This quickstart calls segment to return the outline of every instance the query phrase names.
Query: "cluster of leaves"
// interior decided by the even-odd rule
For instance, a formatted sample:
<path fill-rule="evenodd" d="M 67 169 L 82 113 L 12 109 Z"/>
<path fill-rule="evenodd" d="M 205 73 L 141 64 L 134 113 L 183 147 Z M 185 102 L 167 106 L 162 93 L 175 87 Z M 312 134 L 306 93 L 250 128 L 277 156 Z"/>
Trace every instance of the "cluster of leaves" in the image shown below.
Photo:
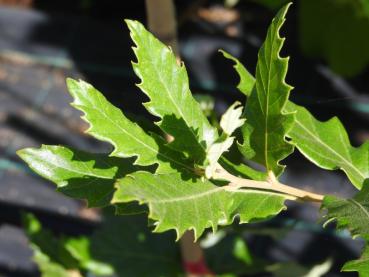
<path fill-rule="evenodd" d="M 369 142 L 358 148 L 351 146 L 347 133 L 338 119 L 334 118 L 326 122 L 319 122 L 304 108 L 292 103 L 288 99 L 292 87 L 285 83 L 289 59 L 278 56 L 285 40 L 278 35 L 290 4 L 280 10 L 268 29 L 266 40 L 259 51 L 255 77 L 250 74 L 238 60 L 224 52 L 225 56 L 233 60 L 241 81 L 238 87 L 247 99 L 244 111 L 240 103 L 232 104 L 220 120 L 220 130 L 211 125 L 190 91 L 185 66 L 178 63 L 171 50 L 160 42 L 137 21 L 126 20 L 136 45 L 133 49 L 138 61 L 133 64 L 134 71 L 141 81 L 138 86 L 151 100 L 143 105 L 153 115 L 161 119 L 156 123 L 163 132 L 174 138 L 170 143 L 165 140 L 163 134 L 146 131 L 136 123 L 128 119 L 121 110 L 115 107 L 96 89 L 85 82 L 68 79 L 68 88 L 74 100 L 73 106 L 84 113 L 83 118 L 91 126 L 86 132 L 98 139 L 112 144 L 115 148 L 109 155 L 87 153 L 60 146 L 43 145 L 40 149 L 30 148 L 21 150 L 17 153 L 34 171 L 57 184 L 58 190 L 72 197 L 86 199 L 90 206 L 100 207 L 114 205 L 118 214 L 137 213 L 148 211 L 148 216 L 154 223 L 156 233 L 174 229 L 179 239 L 186 230 L 194 230 L 196 240 L 209 226 L 215 231 L 219 225 L 231 224 L 236 216 L 241 224 L 267 219 L 286 209 L 285 200 L 306 200 L 323 201 L 322 207 L 328 210 L 327 219 L 337 219 L 340 227 L 351 228 L 353 235 L 366 238 L 367 228 L 356 227 L 369 222 L 365 179 L 369 177 Z M 311 161 L 320 167 L 331 170 L 340 169 L 344 171 L 355 187 L 361 191 L 352 199 L 347 200 L 307 193 L 279 183 L 278 178 L 286 167 L 279 162 L 292 153 L 295 147 Z M 264 167 L 265 171 L 258 171 L 244 164 L 236 164 L 226 159 L 223 154 L 235 143 L 234 132 L 241 128 L 242 141 L 236 144 L 246 160 L 255 162 Z M 363 274 L 368 270 L 369 263 L 365 262 L 367 250 L 361 259 L 345 265 L 343 270 L 356 270 Z M 362 211 L 348 214 L 348 209 Z"/>

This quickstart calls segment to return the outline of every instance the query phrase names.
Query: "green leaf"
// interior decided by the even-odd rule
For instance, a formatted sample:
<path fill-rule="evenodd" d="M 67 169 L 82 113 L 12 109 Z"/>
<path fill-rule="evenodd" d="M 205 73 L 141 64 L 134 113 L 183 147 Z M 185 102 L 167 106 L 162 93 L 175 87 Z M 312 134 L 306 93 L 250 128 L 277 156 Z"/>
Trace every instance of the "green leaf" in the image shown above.
<path fill-rule="evenodd" d="M 351 261 L 345 264 L 343 268 L 344 271 L 358 271 L 362 277 L 366 276 L 369 271 L 369 257 L 368 253 L 369 233 L 369 179 L 364 182 L 362 190 L 357 193 L 352 199 L 343 199 L 332 196 L 326 196 L 322 204 L 322 209 L 326 209 L 327 213 L 325 217 L 326 221 L 325 225 L 333 220 L 337 222 L 336 228 L 340 230 L 345 229 L 349 230 L 353 238 L 360 237 L 364 239 L 366 243 L 366 247 L 362 256 L 359 260 Z"/>
<path fill-rule="evenodd" d="M 147 220 L 142 216 L 128 217 L 119 217 L 112 215 L 111 209 L 105 209 L 103 214 L 104 218 L 101 225 L 91 236 L 67 237 L 63 236 L 58 237 L 42 226 L 38 220 L 31 214 L 27 214 L 24 218 L 24 224 L 31 242 L 32 249 L 34 249 L 34 258 L 44 277 L 52 276 L 59 277 L 72 277 L 72 273 L 83 272 L 83 276 L 120 276 L 145 277 L 182 276 L 178 246 L 173 243 L 173 234 L 152 234 L 147 227 Z M 65 263 L 65 255 L 69 256 L 73 263 Z"/>
<path fill-rule="evenodd" d="M 156 141 L 147 134 L 136 124 L 130 121 L 122 112 L 119 108 L 115 107 L 97 90 L 89 84 L 81 80 L 79 82 L 72 79 L 67 79 L 68 90 L 74 99 L 72 105 L 84 113 L 83 119 L 90 124 L 90 128 L 86 132 L 100 140 L 109 142 L 114 146 L 114 150 L 110 155 L 120 157 L 130 157 L 137 156 L 136 163 L 140 165 L 150 165 L 155 163 L 157 154 L 159 151 Z"/>
<path fill-rule="evenodd" d="M 33 259 L 34 261 L 38 266 L 41 273 L 41 276 L 46 277 L 50 276 L 55 277 L 71 277 L 70 271 L 69 271 L 61 265 L 55 262 L 54 262 L 46 255 L 36 246 L 35 245 L 31 245 L 33 251 L 34 251 L 33 255 Z"/>
<path fill-rule="evenodd" d="M 331 170 L 340 169 L 344 171 L 356 188 L 360 189 L 365 179 L 369 177 L 369 141 L 358 148 L 352 147 L 345 129 L 339 119 L 335 117 L 325 122 L 321 122 L 316 119 L 304 108 L 289 102 L 286 108 L 289 111 L 297 111 L 295 115 L 295 123 L 293 128 L 287 133 L 301 153 L 314 163 L 320 167 Z"/>
<path fill-rule="evenodd" d="M 87 271 L 99 276 L 111 276 L 114 272 L 113 268 L 109 264 L 98 261 L 94 259 L 91 255 L 91 249 L 90 243 L 91 245 L 90 238 L 81 236 L 79 237 L 72 237 L 63 239 L 62 241 L 65 246 L 65 248 L 79 263 L 79 267 Z"/>
<path fill-rule="evenodd" d="M 110 215 L 104 212 L 104 221 L 101 227 L 94 233 L 90 239 L 90 256 L 94 259 L 110 265 L 114 270 L 116 276 L 143 277 L 166 277 L 183 276 L 183 272 L 180 261 L 181 261 L 178 244 L 173 243 L 174 239 L 174 235 L 169 233 L 161 234 L 153 234 L 147 226 L 147 217 L 142 215 L 132 216 L 120 216 Z"/>
<path fill-rule="evenodd" d="M 114 106 L 97 90 L 89 84 L 81 80 L 78 82 L 68 78 L 67 83 L 69 91 L 74 99 L 73 106 L 84 113 L 83 119 L 90 124 L 90 128 L 86 132 L 100 140 L 110 142 L 114 147 L 114 151 L 109 155 L 119 157 L 137 157 L 134 164 L 145 166 L 155 164 L 159 164 L 158 172 L 166 172 L 171 171 L 175 168 L 186 169 L 190 168 L 183 159 L 181 154 L 165 146 L 165 142 L 162 138 L 155 134 L 148 135 L 139 125 L 131 121 L 124 115 L 120 109 Z"/>
<path fill-rule="evenodd" d="M 340 169 L 344 171 L 354 186 L 360 189 L 365 179 L 369 177 L 369 144 L 368 142 L 357 148 L 351 146 L 347 133 L 341 122 L 336 117 L 326 122 L 321 122 L 314 118 L 308 110 L 289 101 L 288 100 L 284 110 L 288 113 L 295 113 L 295 119 L 292 128 L 288 131 L 287 136 L 292 139 L 292 143 L 298 148 L 300 152 L 319 167 L 330 170 Z M 248 80 L 251 84 L 253 79 L 249 77 L 249 74 L 241 63 L 236 58 L 232 57 L 236 63 L 235 69 L 240 76 L 240 80 Z M 243 90 L 239 87 L 244 94 L 248 95 L 247 90 Z M 244 176 L 251 176 L 247 174 Z"/>
<path fill-rule="evenodd" d="M 253 262 L 253 258 L 247 245 L 244 240 L 240 238 L 236 238 L 233 251 L 233 255 L 247 265 L 251 265 Z"/>
<path fill-rule="evenodd" d="M 31 214 L 23 214 L 23 224 L 29 239 L 31 247 L 34 251 L 34 260 L 39 266 L 43 276 L 69 276 L 68 270 L 78 270 L 78 262 L 66 249 L 63 242 L 55 238 L 49 230 L 43 229 L 41 223 Z M 53 275 L 46 275 L 48 274 L 55 274 Z"/>
<path fill-rule="evenodd" d="M 198 238 L 206 228 L 211 227 L 215 232 L 218 224 L 223 225 L 230 224 L 236 215 L 239 215 L 241 223 L 252 222 L 265 219 L 278 213 L 285 208 L 284 203 L 286 197 L 277 193 L 247 189 L 237 190 L 227 186 L 226 187 L 216 186 L 208 180 L 196 179 L 183 180 L 178 174 L 165 174 L 155 175 L 145 172 L 137 172 L 128 175 L 117 183 L 117 190 L 114 196 L 112 203 L 123 203 L 133 201 L 138 201 L 142 204 L 148 204 L 149 208 L 149 217 L 157 222 L 155 232 L 161 232 L 172 229 L 176 231 L 178 239 L 186 230 L 193 229 L 195 234 L 195 238 Z"/>
<path fill-rule="evenodd" d="M 130 30 L 132 38 L 136 45 L 133 49 L 137 58 L 137 63 L 133 63 L 133 67 L 136 74 L 142 81 L 138 86 L 149 97 L 151 101 L 144 104 L 148 111 L 161 119 L 158 124 L 163 131 L 174 137 L 174 141 L 168 145 L 179 151 L 185 152 L 187 156 L 192 157 L 197 164 L 202 165 L 206 158 L 206 151 L 218 137 L 217 130 L 211 126 L 198 104 L 191 94 L 189 87 L 187 74 L 184 64 L 178 65 L 176 58 L 171 50 L 146 30 L 142 24 L 136 21 L 125 20 Z"/>
<path fill-rule="evenodd" d="M 279 11 L 269 27 L 266 39 L 264 43 L 259 51 L 256 72 L 256 78 L 255 85 L 246 103 L 245 114 L 247 121 L 242 129 L 244 142 L 240 146 L 240 150 L 247 158 L 259 163 L 265 167 L 267 172 L 271 171 L 278 176 L 283 172 L 284 166 L 280 165 L 279 161 L 283 159 L 293 152 L 293 145 L 286 141 L 286 134 L 292 126 L 294 118 L 293 113 L 285 113 L 284 108 L 292 87 L 286 84 L 285 81 L 288 65 L 288 58 L 280 58 L 279 53 L 284 41 L 279 35 L 279 31 L 285 20 L 285 16 L 290 4 L 288 4 Z"/>
<path fill-rule="evenodd" d="M 253 90 L 255 83 L 255 79 L 253 75 L 249 73 L 249 72 L 239 61 L 239 60 L 230 54 L 223 50 L 220 50 L 224 57 L 231 60 L 235 62 L 235 65 L 233 66 L 238 73 L 240 78 L 240 81 L 237 87 L 241 92 L 247 96 L 250 96 L 252 90 Z"/>
<path fill-rule="evenodd" d="M 337 229 L 348 229 L 351 233 L 354 238 L 359 236 L 368 241 L 369 241 L 369 181 L 368 180 L 361 190 L 351 199 L 343 199 L 328 195 L 324 199 L 322 205 L 322 209 L 326 209 L 327 211 L 326 219 L 327 223 L 336 220 L 337 222 Z"/>
<path fill-rule="evenodd" d="M 232 105 L 231 105 L 221 118 L 220 125 L 223 131 L 222 136 L 214 143 L 210 147 L 207 153 L 207 156 L 209 164 L 205 169 L 205 176 L 210 179 L 213 175 L 217 167 L 219 158 L 221 157 L 223 153 L 227 151 L 232 145 L 234 141 L 234 137 L 230 137 L 236 129 L 240 127 L 244 124 L 245 120 L 241 118 L 242 114 L 242 107 L 239 102 L 236 102 Z"/>
<path fill-rule="evenodd" d="M 99 207 L 109 205 L 114 189 L 114 179 L 122 177 L 137 170 L 137 166 L 132 165 L 132 160 L 110 157 L 103 154 L 92 154 L 59 146 L 52 146 L 44 145 L 40 148 L 27 148 L 17 152 L 20 157 L 37 173 L 41 176 L 53 182 L 57 185 L 58 190 L 69 196 L 76 198 L 82 198 L 87 200 L 90 207 Z"/>

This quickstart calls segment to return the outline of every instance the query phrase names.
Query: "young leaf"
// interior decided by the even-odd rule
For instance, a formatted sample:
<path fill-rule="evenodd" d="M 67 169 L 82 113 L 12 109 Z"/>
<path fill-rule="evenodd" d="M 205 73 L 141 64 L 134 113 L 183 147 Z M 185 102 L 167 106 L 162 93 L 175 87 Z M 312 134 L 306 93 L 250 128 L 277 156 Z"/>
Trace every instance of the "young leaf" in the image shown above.
<path fill-rule="evenodd" d="M 364 239 L 368 246 L 369 240 L 369 180 L 366 180 L 361 190 L 351 199 L 341 199 L 334 196 L 326 196 L 322 204 L 322 208 L 327 210 L 326 220 L 327 218 L 326 224 L 334 220 L 337 222 L 337 229 L 348 229 L 351 233 L 352 237 L 355 238 L 359 236 Z M 369 257 L 367 245 L 366 247 L 362 256 L 359 260 L 351 261 L 345 264 L 343 268 L 344 271 L 358 271 L 362 277 L 366 276 L 369 271 Z"/>
<path fill-rule="evenodd" d="M 92 154 L 59 146 L 53 146 L 43 145 L 40 149 L 28 148 L 18 151 L 17 154 L 37 173 L 41 176 L 53 182 L 57 185 L 58 190 L 69 196 L 76 198 L 83 198 L 87 200 L 90 207 L 99 207 L 109 205 L 114 189 L 114 179 L 122 177 L 129 173 L 136 171 L 138 167 L 132 165 L 132 160 L 118 158 L 108 157 L 102 154 Z"/>
<path fill-rule="evenodd" d="M 242 110 L 243 108 L 239 102 L 235 102 L 235 103 L 231 105 L 221 118 L 220 123 L 220 125 L 222 129 L 227 136 L 231 136 L 236 129 L 240 127 L 244 124 L 245 120 L 244 118 L 241 118 L 242 114 Z"/>
<path fill-rule="evenodd" d="M 239 102 L 236 102 L 232 105 L 231 105 L 221 118 L 220 125 L 223 131 L 222 136 L 214 143 L 210 147 L 207 153 L 207 158 L 209 163 L 205 170 L 205 175 L 207 178 L 211 178 L 216 169 L 217 164 L 219 159 L 223 153 L 227 151 L 232 145 L 234 141 L 234 137 L 230 137 L 236 129 L 240 127 L 244 124 L 245 120 L 241 118 L 242 112 L 242 107 Z"/>
<path fill-rule="evenodd" d="M 288 58 L 280 58 L 279 53 L 284 41 L 279 35 L 279 31 L 285 20 L 285 16 L 290 4 L 288 4 L 279 11 L 269 27 L 266 39 L 264 43 L 259 51 L 256 72 L 256 80 L 255 85 L 246 103 L 245 113 L 247 120 L 242 130 L 244 142 L 240 147 L 240 151 L 248 158 L 265 166 L 267 172 L 273 171 L 276 176 L 281 174 L 284 168 L 279 162 L 293 152 L 293 145 L 286 141 L 286 134 L 292 126 L 294 118 L 292 113 L 285 113 L 284 107 L 288 99 L 289 94 L 292 87 L 286 84 L 285 81 L 288 65 Z"/>
<path fill-rule="evenodd" d="M 114 147 L 114 151 L 109 155 L 119 157 L 137 157 L 134 164 L 145 166 L 155 164 L 159 164 L 158 172 L 166 172 L 170 171 L 174 168 L 188 169 L 189 167 L 181 157 L 181 154 L 172 150 L 165 146 L 165 141 L 155 134 L 148 135 L 139 125 L 131 121 L 124 115 L 120 109 L 114 106 L 97 90 L 89 84 L 83 81 L 78 82 L 72 79 L 68 79 L 67 83 L 69 91 L 74 99 L 73 106 L 84 113 L 83 119 L 90 124 L 90 128 L 86 132 L 100 140 L 110 142 Z"/>
<path fill-rule="evenodd" d="M 212 144 L 208 151 L 207 155 L 209 163 L 206 167 L 205 170 L 205 175 L 208 179 L 212 178 L 217 166 L 218 162 L 219 159 L 224 152 L 228 151 L 228 150 L 232 145 L 234 141 L 234 137 L 223 136 L 225 137 L 223 138 L 222 138 L 218 141 Z"/>
<path fill-rule="evenodd" d="M 339 119 L 335 117 L 326 122 L 321 122 L 316 119 L 304 108 L 289 102 L 286 108 L 289 111 L 297 111 L 295 115 L 295 123 L 293 127 L 288 133 L 288 135 L 299 150 L 310 160 L 320 167 L 331 170 L 340 169 L 344 171 L 354 186 L 360 189 L 365 179 L 369 177 L 369 141 L 358 148 L 352 147 L 345 129 Z"/>
<path fill-rule="evenodd" d="M 163 131 L 174 137 L 174 141 L 168 145 L 179 151 L 183 151 L 187 156 L 192 157 L 197 164 L 202 165 L 206 158 L 206 150 L 211 146 L 218 136 L 216 129 L 212 127 L 203 113 L 199 105 L 191 94 L 189 87 L 187 74 L 184 64 L 178 65 L 176 58 L 171 50 L 146 30 L 142 24 L 136 21 L 126 20 L 128 26 L 130 30 L 132 38 L 136 45 L 133 49 L 137 58 L 137 63 L 133 63 L 133 67 L 135 72 L 142 82 L 137 86 L 151 99 L 145 105 L 149 112 L 161 119 L 158 124 Z"/>
<path fill-rule="evenodd" d="M 251 189 L 240 190 L 232 189 L 228 186 L 224 187 L 217 186 L 207 180 L 197 179 L 184 180 L 177 174 L 165 174 L 155 175 L 145 172 L 136 172 L 119 180 L 117 184 L 117 190 L 114 196 L 112 203 L 122 203 L 133 201 L 137 201 L 148 204 L 150 212 L 148 217 L 157 221 L 155 232 L 161 232 L 172 229 L 176 230 L 178 239 L 186 230 L 193 229 L 195 234 L 195 238 L 198 238 L 206 228 L 211 227 L 216 230 L 218 224 L 230 224 L 235 216 L 239 215 L 241 223 L 266 219 L 266 218 L 277 214 L 285 208 L 284 203 L 286 196 L 276 193 Z"/>

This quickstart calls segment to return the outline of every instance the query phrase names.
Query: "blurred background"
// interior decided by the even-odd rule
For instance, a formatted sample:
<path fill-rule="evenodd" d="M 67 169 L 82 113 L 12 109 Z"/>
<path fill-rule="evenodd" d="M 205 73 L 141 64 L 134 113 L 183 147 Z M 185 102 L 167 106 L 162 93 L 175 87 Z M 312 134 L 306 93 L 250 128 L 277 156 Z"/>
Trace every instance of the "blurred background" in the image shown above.
<path fill-rule="evenodd" d="M 87 209 L 84 202 L 69 198 L 55 191 L 54 185 L 34 175 L 16 155 L 14 151 L 26 147 L 38 147 L 42 144 L 60 144 L 95 152 L 108 152 L 109 146 L 84 135 L 87 125 L 79 118 L 80 113 L 68 105 L 72 100 L 66 90 L 65 77 L 80 78 L 89 82 L 105 94 L 110 101 L 137 120 L 151 119 L 141 104 L 145 99 L 134 84 L 138 82 L 129 63 L 134 59 L 131 47 L 132 43 L 123 19 L 128 18 L 147 23 L 145 1 L 81 0 L 70 1 L 24 0 L 0 0 L 0 276 L 39 276 L 49 265 L 53 267 L 48 276 L 96 276 L 100 274 L 120 276 L 176 276 L 182 271 L 180 251 L 172 233 L 151 234 L 144 216 L 113 218 L 110 210 Z M 319 120 L 326 120 L 337 114 L 348 130 L 353 145 L 359 145 L 369 138 L 369 2 L 365 0 L 298 0 L 290 9 L 282 33 L 287 39 L 281 54 L 291 56 L 287 82 L 296 88 L 291 93 L 291 100 L 307 107 Z M 319 216 L 318 207 L 312 204 L 290 204 L 290 209 L 267 223 L 233 226 L 221 229 L 216 235 L 205 235 L 201 242 L 207 265 L 213 273 L 236 276 L 357 276 L 349 273 L 340 273 L 340 268 L 344 262 L 359 256 L 362 244 L 359 240 L 352 241 L 346 232 L 336 233 L 331 226 L 323 229 L 317 223 Z M 201 0 L 181 1 L 174 1 L 177 19 L 179 52 L 187 67 L 192 91 L 199 99 L 214 107 L 214 116 L 218 116 L 236 100 L 245 101 L 236 88 L 238 78 L 230 61 L 225 59 L 217 50 L 224 49 L 240 59 L 250 72 L 254 72 L 259 48 L 265 37 L 268 26 L 276 12 L 287 0 Z M 282 178 L 287 183 L 321 193 L 350 196 L 355 192 L 345 176 L 339 172 L 323 171 L 308 162 L 297 152 L 285 161 L 289 166 Z"/>

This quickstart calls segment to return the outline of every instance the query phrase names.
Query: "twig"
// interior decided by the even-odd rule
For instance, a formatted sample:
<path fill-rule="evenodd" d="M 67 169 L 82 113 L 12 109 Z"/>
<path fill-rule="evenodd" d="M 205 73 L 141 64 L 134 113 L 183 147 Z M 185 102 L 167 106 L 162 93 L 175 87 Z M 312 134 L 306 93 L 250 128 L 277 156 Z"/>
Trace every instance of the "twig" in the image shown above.
<path fill-rule="evenodd" d="M 286 195 L 291 196 L 290 199 L 295 200 L 299 200 L 315 202 L 322 202 L 324 195 L 318 194 L 295 188 L 281 183 L 277 180 L 271 171 L 268 175 L 268 179 L 265 181 L 259 181 L 247 179 L 240 178 L 229 173 L 222 166 L 218 165 L 213 178 L 225 180 L 230 182 L 229 187 L 231 189 L 253 188 L 278 192 Z"/>

